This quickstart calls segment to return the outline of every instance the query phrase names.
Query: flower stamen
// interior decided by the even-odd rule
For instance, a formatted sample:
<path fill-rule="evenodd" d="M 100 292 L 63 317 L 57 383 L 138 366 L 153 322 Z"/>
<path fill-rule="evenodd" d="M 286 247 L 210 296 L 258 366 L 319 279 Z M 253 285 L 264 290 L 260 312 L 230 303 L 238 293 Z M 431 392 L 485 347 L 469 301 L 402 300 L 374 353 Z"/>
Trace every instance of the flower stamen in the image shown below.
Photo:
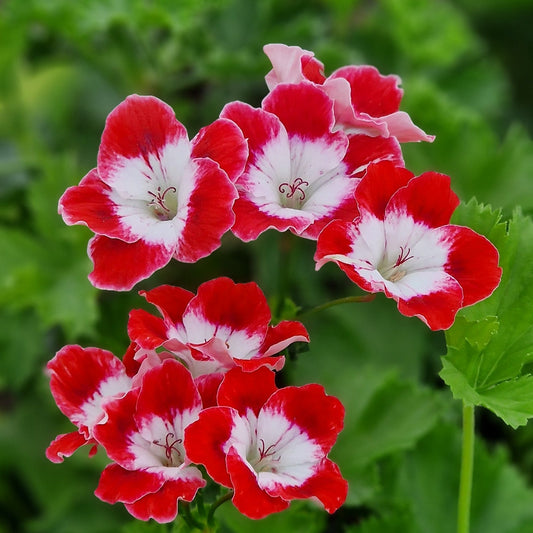
<path fill-rule="evenodd" d="M 172 211 L 165 202 L 165 196 L 170 193 L 176 193 L 177 191 L 176 187 L 172 186 L 167 187 L 164 191 L 158 185 L 156 192 L 148 191 L 148 194 L 153 197 L 147 205 L 153 206 L 155 211 L 157 215 L 161 218 L 169 219 Z"/>
<path fill-rule="evenodd" d="M 171 465 L 173 464 L 173 454 L 177 454 L 177 458 L 181 459 L 181 451 L 175 446 L 183 442 L 181 438 L 175 439 L 174 433 L 168 432 L 165 438 L 165 443 L 163 444 L 158 440 L 151 441 L 155 445 L 164 448 L 165 452 L 165 456 Z"/>
<path fill-rule="evenodd" d="M 299 177 L 292 182 L 293 183 L 285 182 L 281 183 L 278 188 L 279 192 L 285 195 L 287 199 L 293 198 L 297 191 L 299 193 L 299 197 L 296 198 L 300 201 L 304 201 L 306 197 L 305 192 L 302 187 L 310 186 L 308 182 Z"/>

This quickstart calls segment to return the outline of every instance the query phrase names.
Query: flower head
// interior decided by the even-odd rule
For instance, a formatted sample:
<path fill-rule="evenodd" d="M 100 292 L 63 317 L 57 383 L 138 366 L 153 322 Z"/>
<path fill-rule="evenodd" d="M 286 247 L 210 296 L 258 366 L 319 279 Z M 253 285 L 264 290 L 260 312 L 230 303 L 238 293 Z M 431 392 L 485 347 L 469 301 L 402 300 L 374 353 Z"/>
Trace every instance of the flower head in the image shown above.
<path fill-rule="evenodd" d="M 278 370 L 283 367 L 284 357 L 277 354 L 293 342 L 299 341 L 308 342 L 309 338 L 304 326 L 300 322 L 283 321 L 275 326 L 270 326 L 271 314 L 264 294 L 255 283 L 234 283 L 230 278 L 217 278 L 201 284 L 196 295 L 183 289 L 166 285 L 141 293 L 148 301 L 156 306 L 163 317 L 157 317 L 143 310 L 133 310 L 130 314 L 128 329 L 130 337 L 140 349 L 134 357 L 140 362 L 151 353 L 153 358 L 155 348 L 163 347 L 168 351 L 156 356 L 165 358 L 172 354 L 186 364 L 202 391 L 202 396 L 213 398 L 224 373 L 236 365 L 250 371 L 263 366 Z"/>
<path fill-rule="evenodd" d="M 261 108 L 257 109 L 241 102 L 232 102 L 223 109 L 221 116 L 234 122 L 240 127 L 248 141 L 249 155 L 243 174 L 235 182 L 239 195 L 234 207 L 236 218 L 232 231 L 242 240 L 250 241 L 269 228 L 284 231 L 288 229 L 295 234 L 314 240 L 326 223 L 334 219 L 343 219 L 354 210 L 354 191 L 365 168 L 371 161 L 390 160 L 402 165 L 401 153 L 396 139 L 374 138 L 363 135 L 348 135 L 342 131 L 332 131 L 334 124 L 333 101 L 322 89 L 307 81 L 294 84 L 283 83 L 276 86 L 264 100 Z"/>
<path fill-rule="evenodd" d="M 264 367 L 248 374 L 236 368 L 226 374 L 218 392 L 218 406 L 203 410 L 198 420 L 186 428 L 186 451 L 193 461 L 203 464 L 212 478 L 219 483 L 234 489 L 233 504 L 246 516 L 256 519 L 287 508 L 292 499 L 317 498 L 330 514 L 338 509 L 346 498 L 347 486 L 338 469 L 327 457 L 343 425 L 344 409 L 338 399 L 326 395 L 322 386 L 314 385 L 276 389 L 272 372 Z"/>
<path fill-rule="evenodd" d="M 220 245 L 220 238 L 233 224 L 232 206 L 237 194 L 232 183 L 242 171 L 247 153 L 246 143 L 240 130 L 230 121 L 221 119 L 205 128 L 190 142 L 184 127 L 175 117 L 171 108 L 155 97 L 132 95 L 114 109 L 107 119 L 98 155 L 98 165 L 83 178 L 79 185 L 67 189 L 59 201 L 59 211 L 67 224 L 86 224 L 95 234 L 89 245 L 89 254 L 95 267 L 89 278 L 97 288 L 128 290 L 136 283 L 166 265 L 172 257 L 183 262 L 193 262 L 208 255 Z"/>
<path fill-rule="evenodd" d="M 95 438 L 105 449 L 109 457 L 115 461 L 104 469 L 95 493 L 101 499 L 109 503 L 123 502 L 130 513 L 141 520 L 152 518 L 159 522 L 168 522 L 174 520 L 177 514 L 177 499 L 191 501 L 199 488 L 205 485 L 200 471 L 190 463 L 185 450 L 184 431 L 187 426 L 197 419 L 202 407 L 201 399 L 190 374 L 183 365 L 174 360 L 168 360 L 144 374 L 141 386 L 130 391 L 126 396 L 106 404 L 107 422 L 95 429 Z"/>
<path fill-rule="evenodd" d="M 401 79 L 394 75 L 383 76 L 375 67 L 366 65 L 358 66 L 346 66 L 337 70 L 327 77 L 324 74 L 324 65 L 314 57 L 314 53 L 295 46 L 289 46 L 282 44 L 269 44 L 264 46 L 264 51 L 271 61 L 273 68 L 265 77 L 268 86 L 271 91 L 280 83 L 298 83 L 304 80 L 308 80 L 319 86 L 334 102 L 336 128 L 342 129 L 348 133 L 361 133 L 372 136 L 395 137 L 399 142 L 422 141 L 433 141 L 434 137 L 426 134 L 412 122 L 408 114 L 398 109 L 404 92 L 399 87 Z"/>
<path fill-rule="evenodd" d="M 369 167 L 356 192 L 358 211 L 353 222 L 335 221 L 328 225 L 318 238 L 315 259 L 319 268 L 328 261 L 334 261 L 359 287 L 371 292 L 383 292 L 397 302 L 400 312 L 407 316 L 418 316 L 433 330 L 450 328 L 458 310 L 489 296 L 499 284 L 501 273 L 498 251 L 486 238 L 466 227 L 449 224 L 450 217 L 460 201 L 450 188 L 450 177 L 433 172 L 427 172 L 416 178 L 407 170 L 385 162 Z"/>
<path fill-rule="evenodd" d="M 96 444 L 94 437 L 94 429 L 98 425 L 106 422 L 107 416 L 104 407 L 108 401 L 126 394 L 131 389 L 131 381 L 122 362 L 110 352 L 97 348 L 83 348 L 77 345 L 69 345 L 62 348 L 47 365 L 47 370 L 50 376 L 50 388 L 55 401 L 62 413 L 79 429 L 75 432 L 60 435 L 51 443 L 46 452 L 47 458 L 53 462 L 61 462 L 64 456 L 69 456 L 84 444 Z M 91 454 L 97 451 L 94 447 Z"/>

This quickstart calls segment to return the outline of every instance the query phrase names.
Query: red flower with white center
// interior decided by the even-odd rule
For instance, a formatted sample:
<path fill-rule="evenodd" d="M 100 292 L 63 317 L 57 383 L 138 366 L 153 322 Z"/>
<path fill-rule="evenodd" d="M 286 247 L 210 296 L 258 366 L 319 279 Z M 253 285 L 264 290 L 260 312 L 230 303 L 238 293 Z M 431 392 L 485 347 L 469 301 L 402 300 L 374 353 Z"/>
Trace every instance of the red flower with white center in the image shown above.
<path fill-rule="evenodd" d="M 303 237 L 315 239 L 326 223 L 334 219 L 344 219 L 354 211 L 354 191 L 365 168 L 371 161 L 390 160 L 403 165 L 400 149 L 396 139 L 374 138 L 363 135 L 347 135 L 341 131 L 334 132 L 333 100 L 321 89 L 309 82 L 305 81 L 297 84 L 280 84 L 265 98 L 259 110 L 241 102 L 232 102 L 224 107 L 220 117 L 232 120 L 240 127 L 248 141 L 249 156 L 243 173 L 235 183 L 240 195 L 233 206 L 236 217 L 232 232 L 243 241 L 251 241 L 270 227 L 282 231 L 288 230 Z"/>
<path fill-rule="evenodd" d="M 63 457 L 72 455 L 83 444 L 95 444 L 93 433 L 95 427 L 106 422 L 107 418 L 104 408 L 107 401 L 124 395 L 131 387 L 131 379 L 127 375 L 123 363 L 110 352 L 97 348 L 83 348 L 77 345 L 69 345 L 62 348 L 47 365 L 47 370 L 50 376 L 50 388 L 55 401 L 60 410 L 77 427 L 78 431 L 60 435 L 50 444 L 46 451 L 47 458 L 53 462 L 63 462 Z M 96 447 L 92 447 L 91 454 L 96 453 Z"/>
<path fill-rule="evenodd" d="M 242 173 L 247 155 L 246 143 L 239 128 L 228 120 L 220 119 L 205 128 L 190 142 L 184 126 L 176 119 L 172 108 L 155 97 L 132 95 L 114 109 L 107 118 L 98 155 L 98 165 L 83 178 L 79 185 L 67 189 L 59 201 L 59 211 L 67 224 L 85 224 L 96 234 L 89 243 L 89 253 L 95 269 L 88 277 L 96 288 L 126 290 L 166 265 L 172 257 L 183 262 L 194 262 L 208 255 L 220 246 L 220 237 L 232 226 L 234 219 L 232 208 L 237 193 L 232 182 Z"/>
<path fill-rule="evenodd" d="M 298 83 L 304 80 L 308 80 L 320 86 L 335 101 L 335 110 L 336 126 L 349 133 L 364 133 L 371 136 L 395 137 L 399 142 L 426 141 L 432 142 L 435 137 L 426 134 L 412 122 L 408 114 L 398 109 L 404 92 L 399 87 L 401 79 L 396 75 L 383 76 L 374 66 L 347 66 L 334 71 L 328 78 L 324 74 L 324 65 L 314 57 L 314 53 L 295 46 L 289 46 L 282 44 L 269 44 L 264 46 L 264 51 L 271 61 L 273 68 L 265 77 L 268 86 L 271 91 L 281 82 Z"/>
<path fill-rule="evenodd" d="M 108 418 L 107 423 L 95 428 L 95 438 L 105 449 L 109 457 L 115 461 L 104 469 L 95 493 L 101 500 L 110 503 L 122 502 L 132 515 L 141 520 L 153 519 L 160 523 L 173 521 L 177 514 L 178 499 L 192 502 L 198 489 L 206 485 L 200 470 L 191 464 L 185 451 L 184 431 L 187 426 L 197 419 L 202 407 L 201 399 L 190 374 L 182 364 L 174 360 L 168 360 L 144 374 L 141 387 L 132 390 L 124 397 L 107 403 L 105 407 Z"/>
<path fill-rule="evenodd" d="M 406 316 L 417 316 L 433 330 L 446 329 L 453 324 L 457 311 L 489 296 L 498 285 L 501 277 L 498 251 L 486 238 L 466 227 L 449 224 L 450 218 L 460 201 L 450 188 L 450 177 L 433 172 L 427 172 L 417 177 L 404 168 L 397 168 L 387 162 L 369 167 L 356 192 L 358 215 L 353 222 L 335 221 L 328 225 L 318 238 L 315 258 L 318 270 L 325 262 L 333 261 L 361 288 L 370 292 L 383 292 L 397 302 L 399 311 Z"/>
<path fill-rule="evenodd" d="M 322 386 L 315 384 L 299 387 L 293 386 L 277 389 L 274 382 L 274 373 L 263 367 L 252 373 L 245 373 L 236 367 L 226 374 L 218 392 L 218 406 L 203 410 L 198 420 L 185 430 L 187 455 L 196 463 L 203 464 L 212 478 L 220 484 L 234 489 L 233 502 L 239 511 L 250 518 L 257 519 L 285 509 L 293 499 L 318 499 L 329 513 L 336 511 L 345 500 L 348 486 L 337 466 L 327 456 L 343 426 L 344 408 L 338 399 L 326 395 Z"/>
<path fill-rule="evenodd" d="M 284 357 L 277 354 L 293 342 L 309 342 L 308 332 L 300 322 L 284 321 L 275 326 L 270 326 L 271 313 L 264 294 L 256 283 L 234 283 L 231 279 L 222 277 L 211 280 L 200 285 L 196 295 L 181 288 L 165 285 L 140 293 L 160 311 L 162 319 L 140 309 L 131 311 L 128 326 L 129 336 L 136 345 L 146 350 L 153 350 L 161 346 L 173 353 L 187 365 L 202 392 L 202 398 L 213 397 L 224 373 L 237 365 L 250 372 L 263 365 L 279 371 L 284 365 Z M 139 351 L 138 361 L 146 358 L 146 351 Z"/>

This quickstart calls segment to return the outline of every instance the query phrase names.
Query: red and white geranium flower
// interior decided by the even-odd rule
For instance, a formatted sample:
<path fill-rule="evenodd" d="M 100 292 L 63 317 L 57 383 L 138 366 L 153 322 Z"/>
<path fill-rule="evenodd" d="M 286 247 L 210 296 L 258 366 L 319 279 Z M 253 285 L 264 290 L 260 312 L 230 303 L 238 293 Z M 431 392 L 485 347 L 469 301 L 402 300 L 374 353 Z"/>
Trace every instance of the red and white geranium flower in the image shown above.
<path fill-rule="evenodd" d="M 187 454 L 194 462 L 203 464 L 212 478 L 221 485 L 234 489 L 233 503 L 240 512 L 253 519 L 258 519 L 287 508 L 293 499 L 318 499 L 330 514 L 341 506 L 347 496 L 347 483 L 342 477 L 337 466 L 327 456 L 343 426 L 344 408 L 338 399 L 326 395 L 322 386 L 314 384 L 299 387 L 293 386 L 277 389 L 274 382 L 274 373 L 263 367 L 249 374 L 236 367 L 226 374 L 218 392 L 218 406 L 203 410 L 198 420 L 185 429 L 185 445 Z"/>
<path fill-rule="evenodd" d="M 353 193 L 366 166 L 372 161 L 391 160 L 402 165 L 401 151 L 395 139 L 374 138 L 363 135 L 348 135 L 341 131 L 332 132 L 334 124 L 333 102 L 326 93 L 310 82 L 304 81 L 297 84 L 279 84 L 263 101 L 262 108 L 254 108 L 242 102 L 231 102 L 223 110 L 220 116 L 234 121 L 241 129 L 248 142 L 249 156 L 244 172 L 235 182 L 240 195 L 234 206 L 236 218 L 232 231 L 242 240 L 250 241 L 269 228 L 292 232 L 303 237 L 315 239 L 326 223 L 334 219 L 343 219 L 354 210 Z"/>
<path fill-rule="evenodd" d="M 220 119 L 206 127 L 190 142 L 185 129 L 169 106 L 155 97 L 131 95 L 108 115 L 99 151 L 97 168 L 89 172 L 78 185 L 67 189 L 59 201 L 59 211 L 67 224 L 85 224 L 96 234 L 89 244 L 89 254 L 95 267 L 89 278 L 97 288 L 128 291 L 133 285 L 167 264 L 173 258 L 183 262 L 194 262 L 208 255 L 220 246 L 220 238 L 234 222 L 232 207 L 237 194 L 232 182 L 241 174 L 247 155 L 247 146 L 241 132 L 231 121 Z"/>
<path fill-rule="evenodd" d="M 268 86 L 271 91 L 280 83 L 297 83 L 307 80 L 319 86 L 334 102 L 336 128 L 342 129 L 348 133 L 363 133 L 371 136 L 394 137 L 400 142 L 425 141 L 433 141 L 434 137 L 427 134 L 414 125 L 407 113 L 398 109 L 404 92 L 399 87 L 401 80 L 397 75 L 382 76 L 375 67 L 366 65 L 357 66 L 349 65 L 336 70 L 328 78 L 324 74 L 324 64 L 314 57 L 314 53 L 295 46 L 273 43 L 264 46 L 264 51 L 271 61 L 273 68 L 265 77 Z"/>
<path fill-rule="evenodd" d="M 317 270 L 326 262 L 333 261 L 361 288 L 370 292 L 383 292 L 398 303 L 399 312 L 407 316 L 417 316 L 433 330 L 446 329 L 452 325 L 457 311 L 489 296 L 499 284 L 501 273 L 498 251 L 486 238 L 466 227 L 449 224 L 451 215 L 460 201 L 450 188 L 450 177 L 429 171 L 416 178 L 410 171 L 385 162 L 369 167 L 355 194 L 359 209 L 353 222 L 335 221 L 328 225 L 318 238 L 315 256 Z"/>
<path fill-rule="evenodd" d="M 107 418 L 104 408 L 106 402 L 126 394 L 131 387 L 131 381 L 121 360 L 108 351 L 97 348 L 83 348 L 77 345 L 69 345 L 62 348 L 47 365 L 47 371 L 50 376 L 50 386 L 53 398 L 60 410 L 79 430 L 70 433 L 59 435 L 46 450 L 46 457 L 53 462 L 62 462 L 63 457 L 72 455 L 77 449 L 85 444 L 94 444 L 90 454 L 96 453 L 96 442 L 94 438 L 94 429 L 97 425 L 105 423 Z"/>
<path fill-rule="evenodd" d="M 95 438 L 105 449 L 109 457 L 115 461 L 104 469 L 95 493 L 102 500 L 109 503 L 122 502 L 133 517 L 143 520 L 152 518 L 161 523 L 173 521 L 176 517 L 178 500 L 192 501 L 198 490 L 206 484 L 199 469 L 191 465 L 185 450 L 184 433 L 185 428 L 197 419 L 202 407 L 201 399 L 190 374 L 182 364 L 174 360 L 167 360 L 144 374 L 141 387 L 130 390 L 125 397 L 106 403 L 105 410 L 108 418 L 106 423 L 95 428 Z"/>
<path fill-rule="evenodd" d="M 309 336 L 301 322 L 283 321 L 275 326 L 270 326 L 271 314 L 266 298 L 256 283 L 235 283 L 229 278 L 221 277 L 206 282 L 199 286 L 196 294 L 181 288 L 165 285 L 140 293 L 157 308 L 163 317 L 155 316 L 141 309 L 131 311 L 128 326 L 129 337 L 140 348 L 134 358 L 145 367 L 160 363 L 158 357 L 167 358 L 172 354 L 186 364 L 196 381 L 206 404 L 212 404 L 219 384 L 225 372 L 237 365 L 250 372 L 262 365 L 279 371 L 284 365 L 284 357 L 278 353 L 294 342 L 309 342 Z M 162 346 L 167 351 L 157 355 L 153 350 Z"/>

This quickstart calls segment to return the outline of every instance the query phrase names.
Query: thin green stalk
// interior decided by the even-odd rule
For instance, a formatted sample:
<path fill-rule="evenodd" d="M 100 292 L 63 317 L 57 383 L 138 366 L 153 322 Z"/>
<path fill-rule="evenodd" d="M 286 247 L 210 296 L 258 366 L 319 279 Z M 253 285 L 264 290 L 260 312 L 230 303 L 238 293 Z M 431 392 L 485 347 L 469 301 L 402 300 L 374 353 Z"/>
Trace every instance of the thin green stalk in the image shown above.
<path fill-rule="evenodd" d="M 203 529 L 203 525 L 194 518 L 191 512 L 190 506 L 189 502 L 183 501 L 179 501 L 179 507 L 181 512 L 181 516 L 185 522 L 186 522 L 190 529 Z"/>
<path fill-rule="evenodd" d="M 230 490 L 230 491 L 223 495 L 216 501 L 213 503 L 209 510 L 207 518 L 207 522 L 210 526 L 211 525 L 213 524 L 214 514 L 217 508 L 225 502 L 229 500 L 233 497 L 233 490 Z"/>
<path fill-rule="evenodd" d="M 463 433 L 460 480 L 458 504 L 458 510 L 457 533 L 469 533 L 470 529 L 470 515 L 473 473 L 474 459 L 475 420 L 474 407 L 463 402 Z"/>
<path fill-rule="evenodd" d="M 375 298 L 376 294 L 369 294 L 365 295 L 355 296 L 350 296 L 337 299 L 319 305 L 307 310 L 298 313 L 296 318 L 300 319 L 319 312 L 334 306 L 347 303 L 351 303 L 370 302 Z"/>

